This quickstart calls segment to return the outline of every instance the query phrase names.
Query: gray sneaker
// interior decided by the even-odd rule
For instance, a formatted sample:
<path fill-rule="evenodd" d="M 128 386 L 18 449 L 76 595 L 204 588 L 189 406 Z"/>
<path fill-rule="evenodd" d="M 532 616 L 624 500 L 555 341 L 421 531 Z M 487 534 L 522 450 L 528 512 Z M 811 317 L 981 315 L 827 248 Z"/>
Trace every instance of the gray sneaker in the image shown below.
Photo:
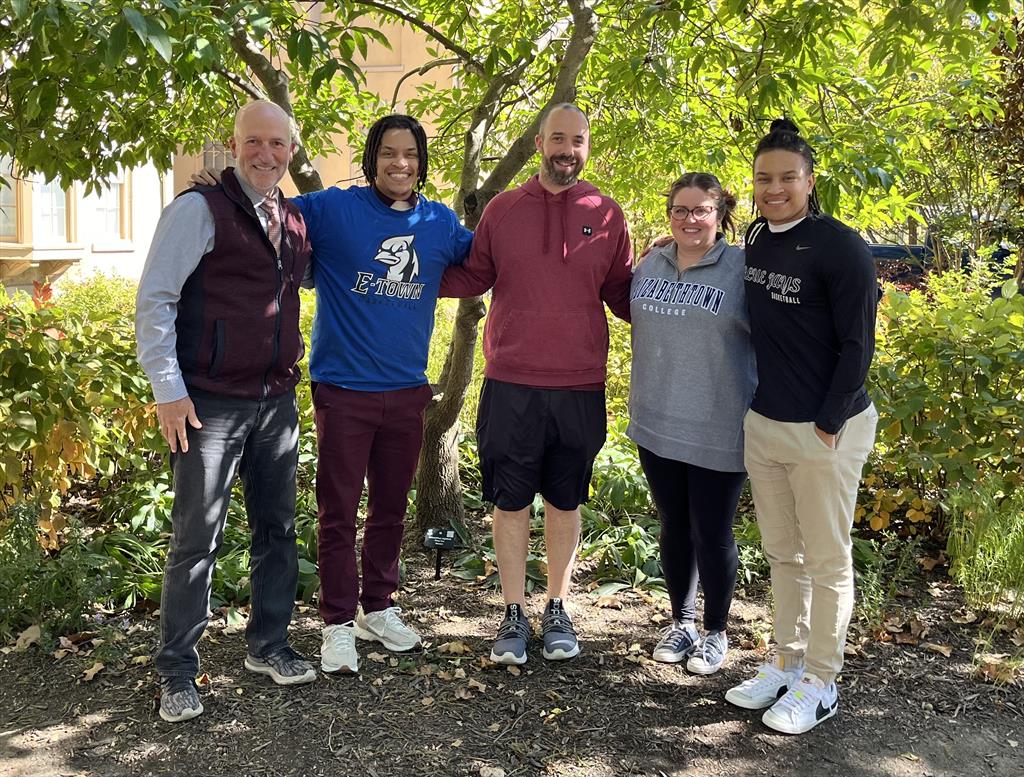
<path fill-rule="evenodd" d="M 490 660 L 498 663 L 514 665 L 521 665 L 527 661 L 527 644 L 533 632 L 519 604 L 509 604 L 506 609 L 505 617 L 499 626 L 496 638 L 490 654 Z"/>
<path fill-rule="evenodd" d="M 541 627 L 544 645 L 543 652 L 543 657 L 548 660 L 563 660 L 575 657 L 580 653 L 580 648 L 575 630 L 560 598 L 554 598 L 549 600 L 542 617 Z"/>
<path fill-rule="evenodd" d="M 161 690 L 159 714 L 162 719 L 168 722 L 180 722 L 194 718 L 203 713 L 204 709 L 199 699 L 197 688 L 193 679 L 189 677 L 169 677 L 161 679 Z"/>
<path fill-rule="evenodd" d="M 709 675 L 718 671 L 724 663 L 728 649 L 728 642 L 727 635 L 722 631 L 715 631 L 707 634 L 700 642 L 697 648 L 686 664 L 688 671 L 700 675 Z"/>
<path fill-rule="evenodd" d="M 261 658 L 250 654 L 246 658 L 244 664 L 245 668 L 253 672 L 268 675 L 277 685 L 291 685 L 308 683 L 314 681 L 316 677 L 316 672 L 312 664 L 290 647 L 286 646 Z"/>
<path fill-rule="evenodd" d="M 673 620 L 673 623 L 662 630 L 659 641 L 652 653 L 653 660 L 664 663 L 678 663 L 685 660 L 693 653 L 700 641 L 699 635 L 693 622 Z"/>

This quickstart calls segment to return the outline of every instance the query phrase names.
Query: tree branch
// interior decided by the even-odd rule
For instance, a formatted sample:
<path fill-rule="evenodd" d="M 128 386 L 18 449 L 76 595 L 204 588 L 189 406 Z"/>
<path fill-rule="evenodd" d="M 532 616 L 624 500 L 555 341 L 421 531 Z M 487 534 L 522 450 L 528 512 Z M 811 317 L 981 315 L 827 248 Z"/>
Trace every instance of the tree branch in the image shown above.
<path fill-rule="evenodd" d="M 481 75 L 485 75 L 484 69 L 469 51 L 461 46 L 438 29 L 412 14 L 390 5 L 376 0 L 354 0 L 354 4 L 372 8 L 388 16 L 392 16 L 401 19 L 408 24 L 419 29 L 436 40 L 459 57 L 469 67 Z"/>
<path fill-rule="evenodd" d="M 281 107 L 289 116 L 291 133 L 296 146 L 289 168 L 294 183 L 302 194 L 323 189 L 322 180 L 308 157 L 299 127 L 295 119 L 289 91 L 289 78 L 284 72 L 276 68 L 270 60 L 255 44 L 240 26 L 236 26 L 230 38 L 232 48 L 239 57 L 253 72 L 266 91 L 268 98 Z"/>
<path fill-rule="evenodd" d="M 400 89 L 403 83 L 409 78 L 415 75 L 424 75 L 432 69 L 438 67 L 457 64 L 463 60 L 456 58 L 446 58 L 431 61 L 420 67 L 412 70 L 404 74 L 398 81 L 395 86 L 391 103 L 391 110 L 394 111 L 397 102 Z"/>
<path fill-rule="evenodd" d="M 541 116 L 548 107 L 559 103 L 572 101 L 576 94 L 576 81 L 597 36 L 598 16 L 586 0 L 566 0 L 572 11 L 573 21 L 572 32 L 558 72 L 551 96 L 543 108 L 535 117 L 525 132 L 511 144 L 505 155 L 494 168 L 481 188 L 486 192 L 498 192 L 505 189 L 534 153 L 534 138 L 539 130 Z"/>

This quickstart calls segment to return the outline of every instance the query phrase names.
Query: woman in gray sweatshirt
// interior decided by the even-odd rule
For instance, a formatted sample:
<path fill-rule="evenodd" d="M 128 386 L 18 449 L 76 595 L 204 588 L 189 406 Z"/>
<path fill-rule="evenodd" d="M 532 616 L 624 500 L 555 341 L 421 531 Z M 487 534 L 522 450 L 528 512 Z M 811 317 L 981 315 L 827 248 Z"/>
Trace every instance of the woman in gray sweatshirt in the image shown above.
<path fill-rule="evenodd" d="M 709 173 L 687 173 L 672 185 L 666 201 L 673 243 L 652 250 L 635 270 L 631 289 L 632 353 L 629 436 L 634 440 L 660 516 L 662 566 L 672 606 L 673 624 L 664 630 L 652 656 L 655 660 L 674 663 L 687 659 L 687 669 L 698 674 L 713 674 L 723 665 L 727 649 L 726 625 L 735 583 L 738 555 L 731 525 L 746 476 L 743 463 L 743 417 L 749 407 L 757 381 L 744 289 L 744 253 L 727 242 L 721 230 L 733 229 L 732 214 L 737 200 Z M 698 571 L 704 594 L 704 637 L 695 627 L 695 605 Z"/>

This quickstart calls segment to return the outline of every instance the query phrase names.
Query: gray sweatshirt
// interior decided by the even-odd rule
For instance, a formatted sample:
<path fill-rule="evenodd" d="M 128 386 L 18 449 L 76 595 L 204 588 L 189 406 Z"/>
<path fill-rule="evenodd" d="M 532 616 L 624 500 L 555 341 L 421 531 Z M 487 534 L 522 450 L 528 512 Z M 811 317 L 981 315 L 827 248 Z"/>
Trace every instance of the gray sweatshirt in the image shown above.
<path fill-rule="evenodd" d="M 698 263 L 680 273 L 675 262 L 675 243 L 651 251 L 635 270 L 631 288 L 632 355 L 629 438 L 659 456 L 726 473 L 743 471 L 743 418 L 749 408 L 756 384 L 756 370 L 744 289 L 744 252 L 721 238 Z"/>

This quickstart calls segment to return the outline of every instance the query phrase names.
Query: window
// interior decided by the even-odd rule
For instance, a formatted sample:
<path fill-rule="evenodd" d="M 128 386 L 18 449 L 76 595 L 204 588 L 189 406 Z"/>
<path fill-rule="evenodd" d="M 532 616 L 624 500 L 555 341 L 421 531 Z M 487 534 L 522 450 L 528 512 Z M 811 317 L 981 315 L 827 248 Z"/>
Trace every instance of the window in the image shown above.
<path fill-rule="evenodd" d="M 217 142 L 208 141 L 204 146 L 202 158 L 202 163 L 204 167 L 211 168 L 219 171 L 225 169 L 226 167 L 235 165 L 235 160 L 231 152 L 229 147 Z"/>
<path fill-rule="evenodd" d="M 61 185 L 58 177 L 47 183 L 37 180 L 33 188 L 32 213 L 33 217 L 33 242 L 37 244 L 54 243 L 67 243 L 67 194 Z"/>
<path fill-rule="evenodd" d="M 18 237 L 18 199 L 17 182 L 14 177 L 11 157 L 0 157 L 0 184 L 0 240 L 9 241 L 16 241 Z"/>

